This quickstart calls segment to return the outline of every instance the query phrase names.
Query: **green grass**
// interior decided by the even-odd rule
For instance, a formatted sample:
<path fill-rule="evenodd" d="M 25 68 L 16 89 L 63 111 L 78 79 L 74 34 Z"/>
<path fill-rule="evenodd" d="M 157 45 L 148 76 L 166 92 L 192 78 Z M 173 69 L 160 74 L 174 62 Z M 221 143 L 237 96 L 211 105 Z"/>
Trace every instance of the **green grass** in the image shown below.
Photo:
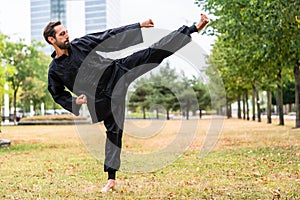
<path fill-rule="evenodd" d="M 288 126 L 282 127 L 275 125 L 268 125 L 261 123 L 232 120 L 225 122 L 223 134 L 214 150 L 204 157 L 200 159 L 200 143 L 203 132 L 196 136 L 194 145 L 174 162 L 167 166 L 154 172 L 144 173 L 131 173 L 124 171 L 118 172 L 117 190 L 103 195 L 100 191 L 106 180 L 106 175 L 103 171 L 102 162 L 97 160 L 91 155 L 87 151 L 80 142 L 72 126 L 56 126 L 56 131 L 66 130 L 64 134 L 55 132 L 53 126 L 38 127 L 34 126 L 28 128 L 12 127 L 3 127 L 4 135 L 0 135 L 0 137 L 10 138 L 13 142 L 10 148 L 0 149 L 0 199 L 300 199 L 300 143 L 299 130 L 293 129 Z M 61 137 L 61 140 L 51 139 L 48 129 Z M 232 124 L 236 125 L 234 130 Z"/>
<path fill-rule="evenodd" d="M 130 118 L 137 119 L 143 119 L 143 114 L 139 112 L 140 113 L 131 113 L 126 115 L 126 117 L 130 119 Z M 156 119 L 157 117 L 156 113 L 150 112 L 146 112 L 146 119 Z M 164 114 L 159 113 L 159 118 L 162 119 L 166 118 L 166 115 Z"/>

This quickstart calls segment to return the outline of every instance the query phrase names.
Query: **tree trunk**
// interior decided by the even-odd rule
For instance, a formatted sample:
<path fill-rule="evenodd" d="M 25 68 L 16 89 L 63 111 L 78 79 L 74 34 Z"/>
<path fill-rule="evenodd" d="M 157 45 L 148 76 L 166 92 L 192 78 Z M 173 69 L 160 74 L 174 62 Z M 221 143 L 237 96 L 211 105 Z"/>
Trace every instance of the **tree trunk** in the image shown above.
<path fill-rule="evenodd" d="M 247 118 L 246 116 L 247 120 L 250 120 L 249 111 L 249 107 L 248 98 L 249 100 L 248 96 L 248 92 L 247 90 L 245 95 L 246 103 L 246 114 Z"/>
<path fill-rule="evenodd" d="M 246 107 L 245 103 L 246 105 L 245 95 L 244 93 L 242 98 L 243 112 L 243 118 L 245 121 L 246 117 Z"/>
<path fill-rule="evenodd" d="M 255 85 L 252 85 L 252 112 L 253 110 L 252 120 L 255 121 L 255 109 L 256 111 L 255 106 L 255 92 L 256 90 Z"/>
<path fill-rule="evenodd" d="M 17 90 L 14 90 L 13 99 L 14 112 L 13 113 L 13 121 L 16 126 L 17 122 L 16 119 L 16 115 L 17 113 L 16 114 L 17 107 L 17 103 L 16 105 L 17 99 Z"/>
<path fill-rule="evenodd" d="M 271 108 L 272 104 L 272 93 L 271 91 L 267 91 L 267 123 L 270 124 L 272 123 L 272 117 L 271 119 L 272 112 Z"/>
<path fill-rule="evenodd" d="M 292 112 L 292 106 L 293 108 L 292 104 L 288 104 L 288 112 L 286 113 Z"/>
<path fill-rule="evenodd" d="M 226 96 L 226 115 L 228 119 L 230 118 L 229 107 L 228 99 Z"/>
<path fill-rule="evenodd" d="M 189 104 L 186 108 L 186 120 L 189 120 Z"/>
<path fill-rule="evenodd" d="M 256 94 L 257 109 L 257 112 L 258 122 L 261 122 L 261 116 L 260 101 L 259 90 L 256 88 L 255 92 Z"/>
<path fill-rule="evenodd" d="M 241 112 L 241 96 L 242 95 L 238 94 L 238 103 L 237 101 L 238 105 L 238 112 L 237 110 L 238 114 L 237 112 L 238 118 L 238 119 L 242 119 Z"/>
<path fill-rule="evenodd" d="M 0 106 L 0 133 L 3 131 L 1 131 L 2 117 L 2 110 Z M 2 105 L 1 96 L 0 98 L 0 105 Z"/>
<path fill-rule="evenodd" d="M 167 109 L 166 112 L 167 116 L 167 120 L 170 120 L 169 111 L 169 109 Z"/>
<path fill-rule="evenodd" d="M 279 118 L 279 125 L 284 125 L 284 121 L 283 104 L 283 95 L 281 79 L 281 69 L 277 75 L 278 82 L 277 85 L 277 102 Z"/>
<path fill-rule="evenodd" d="M 300 127 L 300 74 L 299 70 L 300 66 L 300 61 L 296 62 L 296 63 L 294 67 L 294 71 L 295 87 L 295 108 L 296 112 L 295 127 L 298 128 Z"/>
<path fill-rule="evenodd" d="M 146 116 L 145 107 L 142 107 L 143 115 L 143 119 L 146 119 Z"/>

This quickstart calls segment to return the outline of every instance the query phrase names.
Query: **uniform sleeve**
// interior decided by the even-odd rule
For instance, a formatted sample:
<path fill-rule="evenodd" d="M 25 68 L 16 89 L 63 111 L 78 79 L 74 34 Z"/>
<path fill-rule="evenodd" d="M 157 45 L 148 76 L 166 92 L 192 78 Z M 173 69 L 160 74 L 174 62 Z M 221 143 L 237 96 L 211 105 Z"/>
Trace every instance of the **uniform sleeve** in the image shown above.
<path fill-rule="evenodd" d="M 95 51 L 110 52 L 117 51 L 140 43 L 143 42 L 142 34 L 140 24 L 138 23 L 120 27 L 119 28 L 109 29 L 105 31 L 89 34 L 81 38 L 74 41 L 76 44 L 76 42 L 81 44 L 80 46 L 85 48 L 89 48 L 90 49 L 85 49 L 89 52 L 94 49 Z"/>
<path fill-rule="evenodd" d="M 48 90 L 52 96 L 55 102 L 62 106 L 65 109 L 77 116 L 79 115 L 79 112 L 81 105 L 77 105 L 76 102 L 75 104 L 76 98 L 71 95 L 71 93 L 66 90 L 64 86 L 55 75 L 54 73 L 49 70 L 48 75 Z"/>

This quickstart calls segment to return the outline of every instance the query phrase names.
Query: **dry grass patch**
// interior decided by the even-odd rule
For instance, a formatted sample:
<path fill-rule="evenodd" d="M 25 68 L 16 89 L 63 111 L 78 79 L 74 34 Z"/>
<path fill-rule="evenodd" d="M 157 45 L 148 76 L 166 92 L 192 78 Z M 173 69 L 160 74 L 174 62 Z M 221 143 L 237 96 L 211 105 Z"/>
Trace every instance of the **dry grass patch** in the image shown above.
<path fill-rule="evenodd" d="M 21 122 L 28 121 L 48 121 L 46 120 L 54 121 L 52 120 L 56 121 L 67 120 L 67 121 L 80 120 L 86 120 L 86 118 L 84 117 L 79 116 L 75 116 L 71 114 L 65 114 L 61 115 L 49 115 L 39 116 L 35 116 L 23 118 L 19 121 Z"/>
<path fill-rule="evenodd" d="M 300 135 L 298 129 L 293 129 L 293 121 L 286 120 L 286 126 L 233 119 L 224 120 L 222 132 L 213 150 L 207 156 L 200 158 L 199 156 L 205 135 L 211 124 L 210 119 L 204 119 L 197 122 L 197 131 L 189 149 L 185 152 L 172 163 L 151 173 L 132 173 L 121 170 L 118 174 L 118 190 L 103 195 L 99 192 L 106 180 L 106 175 L 103 171 L 102 161 L 98 161 L 86 150 L 79 137 L 77 127 L 73 125 L 55 126 L 9 126 L 3 127 L 0 137 L 12 140 L 12 147 L 5 149 L 0 149 L 0 177 L 1 199 L 300 199 Z M 126 122 L 124 140 L 124 150 L 128 150 L 143 153 L 166 147 L 175 138 L 182 125 L 180 121 L 173 120 L 165 122 L 159 121 L 142 121 Z M 190 134 L 196 127 L 191 127 L 181 131 L 186 134 Z M 196 124 L 191 120 L 182 122 L 188 127 Z M 127 164 L 144 165 L 137 159 Z M 101 131 L 105 131 L 103 124 L 89 126 L 97 126 Z M 142 127 L 144 135 L 139 135 Z M 147 129 L 156 130 L 151 132 Z M 125 161 L 123 168 L 127 165 Z"/>

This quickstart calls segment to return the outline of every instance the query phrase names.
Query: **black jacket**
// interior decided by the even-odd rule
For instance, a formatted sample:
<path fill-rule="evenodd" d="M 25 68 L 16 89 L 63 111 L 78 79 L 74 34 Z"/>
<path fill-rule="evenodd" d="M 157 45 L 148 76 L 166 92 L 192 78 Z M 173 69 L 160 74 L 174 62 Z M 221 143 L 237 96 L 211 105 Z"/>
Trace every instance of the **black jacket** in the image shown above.
<path fill-rule="evenodd" d="M 98 54 L 98 52 L 108 52 L 117 51 L 143 42 L 140 24 L 136 22 L 136 24 L 129 25 L 96 33 L 86 35 L 82 37 L 73 40 L 68 50 L 69 56 L 65 55 L 55 58 L 56 54 L 55 52 L 51 55 L 53 59 L 49 66 L 48 77 L 48 89 L 56 103 L 60 104 L 65 109 L 76 115 L 79 115 L 80 105 L 75 104 L 76 97 L 72 96 L 71 92 L 77 95 L 85 94 L 88 98 L 88 106 L 93 122 L 102 121 L 109 110 L 109 105 L 104 104 L 99 107 L 104 109 L 97 113 L 97 115 L 93 114 L 95 109 L 95 103 L 100 102 L 106 102 L 110 94 L 105 91 L 109 86 L 110 81 L 114 73 L 115 64 L 113 60 L 104 57 Z"/>

